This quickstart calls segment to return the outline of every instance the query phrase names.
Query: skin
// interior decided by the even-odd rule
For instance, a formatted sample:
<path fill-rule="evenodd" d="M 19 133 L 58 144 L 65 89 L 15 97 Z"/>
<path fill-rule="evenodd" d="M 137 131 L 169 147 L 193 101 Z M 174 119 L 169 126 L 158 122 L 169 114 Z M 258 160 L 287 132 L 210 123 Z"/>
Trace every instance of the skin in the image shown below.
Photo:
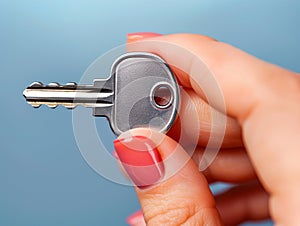
<path fill-rule="evenodd" d="M 201 126 L 201 134 L 196 151 L 192 157 L 188 156 L 182 145 L 177 144 L 180 125 L 177 121 L 170 132 L 166 135 L 143 129 L 137 129 L 127 132 L 120 136 L 137 135 L 146 136 L 158 144 L 158 150 L 164 160 L 175 151 L 180 153 L 181 157 L 187 159 L 187 163 L 173 176 L 145 190 L 135 189 L 140 202 L 147 225 L 234 225 L 249 220 L 259 220 L 271 217 L 277 225 L 295 226 L 300 224 L 299 210 L 300 206 L 300 166 L 299 162 L 300 156 L 300 83 L 299 74 L 287 70 L 260 60 L 229 45 L 201 35 L 185 34 L 175 34 L 148 38 L 139 37 L 127 44 L 128 51 L 138 51 L 151 52 L 160 56 L 171 65 L 175 65 L 179 68 L 172 67 L 180 83 L 189 94 L 190 98 L 183 99 L 183 103 L 186 109 L 194 104 L 194 111 L 180 111 L 180 117 L 186 119 L 184 127 L 189 128 L 196 122 L 207 126 Z M 199 172 L 197 159 L 203 155 L 204 148 L 210 135 L 210 129 L 211 117 L 207 112 L 215 111 L 226 115 L 228 122 L 222 147 L 213 163 L 203 172 Z M 213 74 L 224 96 L 226 111 L 216 102 L 208 103 L 192 74 L 201 73 L 193 58 L 182 58 L 180 51 L 172 49 L 172 45 L 178 46 L 193 53 L 195 57 L 202 60 Z M 209 188 L 209 183 L 220 181 L 238 183 L 234 188 L 214 198 Z M 165 161 L 165 169 L 171 168 L 172 162 Z M 194 115 L 202 116 L 196 119 Z"/>

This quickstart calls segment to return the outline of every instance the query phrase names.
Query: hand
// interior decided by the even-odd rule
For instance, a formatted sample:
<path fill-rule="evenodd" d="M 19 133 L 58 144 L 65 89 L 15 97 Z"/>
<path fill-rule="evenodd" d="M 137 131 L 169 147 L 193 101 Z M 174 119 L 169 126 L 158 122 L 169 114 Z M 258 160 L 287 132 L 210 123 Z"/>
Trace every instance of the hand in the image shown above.
<path fill-rule="evenodd" d="M 129 36 L 128 51 L 141 51 L 154 53 L 162 57 L 171 67 L 187 95 L 181 97 L 182 106 L 179 114 L 180 118 L 166 135 L 145 129 L 135 129 L 120 136 L 115 142 L 115 149 L 125 171 L 136 186 L 135 189 L 141 205 L 145 220 L 150 225 L 235 225 L 244 221 L 265 219 L 271 216 L 277 225 L 300 225 L 299 211 L 300 207 L 300 150 L 300 80 L 298 74 L 259 60 L 231 46 L 203 36 L 189 34 L 161 35 L 140 33 Z M 197 165 L 210 136 L 214 136 L 216 143 L 220 138 L 216 129 L 211 130 L 211 112 L 219 115 L 226 114 L 227 124 L 221 149 L 215 159 L 204 172 L 200 172 Z M 218 84 L 224 97 L 226 109 L 222 109 L 216 100 L 208 103 L 196 75 L 203 73 L 203 69 L 196 63 L 198 58 L 205 63 Z M 192 158 L 188 155 L 189 151 L 186 145 L 178 145 L 179 132 L 193 137 L 195 122 L 200 124 L 200 136 Z M 240 184 L 214 198 L 208 184 L 216 181 L 229 182 Z M 176 170 L 177 162 L 186 162 L 173 177 L 165 177 Z M 185 56 L 181 49 L 194 53 L 193 57 Z M 171 48 L 176 46 L 181 48 Z"/>

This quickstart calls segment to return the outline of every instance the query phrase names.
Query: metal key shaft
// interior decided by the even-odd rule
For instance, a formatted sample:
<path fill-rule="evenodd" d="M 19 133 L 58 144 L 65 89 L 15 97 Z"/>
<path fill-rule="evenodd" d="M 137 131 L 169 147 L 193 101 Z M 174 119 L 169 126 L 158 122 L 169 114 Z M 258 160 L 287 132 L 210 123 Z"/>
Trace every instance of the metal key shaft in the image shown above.
<path fill-rule="evenodd" d="M 69 109 L 72 109 L 79 105 L 91 108 L 93 116 L 102 117 L 107 118 L 114 133 L 118 135 L 130 129 L 142 127 L 150 127 L 162 132 L 166 132 L 171 126 L 175 119 L 177 114 L 179 99 L 178 87 L 174 76 L 168 65 L 159 57 L 153 54 L 147 53 L 136 52 L 134 53 L 127 53 L 119 57 L 112 65 L 110 75 L 105 79 L 94 79 L 93 84 L 89 85 L 78 85 L 75 83 L 68 83 L 64 85 L 57 83 L 52 83 L 45 85 L 39 82 L 35 82 L 25 89 L 23 94 L 29 104 L 37 108 L 42 105 L 46 105 L 52 108 L 62 105 Z"/>
<path fill-rule="evenodd" d="M 55 108 L 59 105 L 62 105 L 69 109 L 72 109 L 79 105 L 81 106 L 93 108 L 100 107 L 109 107 L 113 105 L 113 96 L 114 92 L 110 89 L 105 88 L 101 87 L 96 87 L 93 85 L 78 85 L 75 83 L 68 83 L 65 85 L 61 85 L 57 83 L 52 83 L 45 85 L 39 82 L 34 82 L 28 87 L 24 90 L 23 94 L 29 104 L 36 108 L 40 107 L 42 105 L 46 105 L 51 108 Z"/>

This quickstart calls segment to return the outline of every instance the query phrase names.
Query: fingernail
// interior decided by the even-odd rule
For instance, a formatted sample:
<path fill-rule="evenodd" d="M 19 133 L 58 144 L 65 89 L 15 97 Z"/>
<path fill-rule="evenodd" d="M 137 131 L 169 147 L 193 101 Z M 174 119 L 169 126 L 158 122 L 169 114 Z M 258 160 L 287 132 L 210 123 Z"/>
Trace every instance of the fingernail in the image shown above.
<path fill-rule="evenodd" d="M 128 138 L 123 138 L 115 140 L 114 143 L 115 149 L 122 164 L 124 168 L 134 184 L 141 189 L 146 188 L 156 183 L 163 177 L 164 173 L 164 168 L 161 156 L 154 142 L 146 137 L 140 136 L 135 136 Z"/>
<path fill-rule="evenodd" d="M 115 159 L 119 160 L 119 157 L 116 151 L 113 151 L 113 155 Z"/>
<path fill-rule="evenodd" d="M 146 225 L 143 214 L 141 210 L 138 211 L 130 215 L 127 219 L 127 224 L 129 224 L 131 226 L 146 226 Z"/>
<path fill-rule="evenodd" d="M 127 43 L 129 43 L 144 39 L 153 37 L 162 36 L 161 34 L 149 32 L 139 32 L 135 33 L 131 33 L 127 34 Z"/>

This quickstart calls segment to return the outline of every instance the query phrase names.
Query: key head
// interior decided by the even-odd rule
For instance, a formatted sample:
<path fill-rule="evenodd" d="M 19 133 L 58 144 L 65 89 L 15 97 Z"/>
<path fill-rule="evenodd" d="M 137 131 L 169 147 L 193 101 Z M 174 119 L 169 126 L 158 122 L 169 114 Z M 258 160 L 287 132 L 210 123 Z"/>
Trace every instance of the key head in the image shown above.
<path fill-rule="evenodd" d="M 167 132 L 170 128 L 176 118 L 179 104 L 179 92 L 175 77 L 167 64 L 159 57 L 153 54 L 147 53 L 128 53 L 123 55 L 114 62 L 111 71 L 111 78 L 109 79 L 114 87 L 114 105 L 111 110 L 110 121 L 113 132 L 118 135 L 130 129 L 142 127 L 155 129 L 161 132 Z"/>

